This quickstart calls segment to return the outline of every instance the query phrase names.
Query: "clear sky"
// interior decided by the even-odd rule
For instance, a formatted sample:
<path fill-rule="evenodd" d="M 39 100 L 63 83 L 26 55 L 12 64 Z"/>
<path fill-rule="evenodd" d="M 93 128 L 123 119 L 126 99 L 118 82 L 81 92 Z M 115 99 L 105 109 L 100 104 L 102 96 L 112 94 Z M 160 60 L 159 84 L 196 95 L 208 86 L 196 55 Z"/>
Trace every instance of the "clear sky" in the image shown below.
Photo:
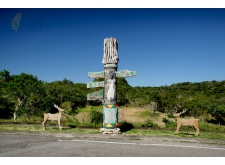
<path fill-rule="evenodd" d="M 59 9 L 39 8 L 36 9 L 32 8 L 0 8 L 0 70 L 6 69 L 12 74 L 20 74 L 21 72 L 32 74 L 42 80 L 49 82 L 59 80 L 68 79 L 76 83 L 87 83 L 93 80 L 87 76 L 89 72 L 100 71 L 104 71 L 104 66 L 101 62 L 103 57 L 103 43 L 105 38 L 113 37 L 118 39 L 119 47 L 119 56 L 118 71 L 124 69 L 132 70 L 137 72 L 137 76 L 126 79 L 131 86 L 155 86 L 170 85 L 175 83 L 186 82 L 218 81 L 225 80 L 225 8 L 141 8 L 137 9 L 119 8 L 104 9 L 100 8 L 64 8 Z M 11 25 L 12 20 L 19 19 L 18 13 L 21 13 L 20 25 L 13 29 Z"/>

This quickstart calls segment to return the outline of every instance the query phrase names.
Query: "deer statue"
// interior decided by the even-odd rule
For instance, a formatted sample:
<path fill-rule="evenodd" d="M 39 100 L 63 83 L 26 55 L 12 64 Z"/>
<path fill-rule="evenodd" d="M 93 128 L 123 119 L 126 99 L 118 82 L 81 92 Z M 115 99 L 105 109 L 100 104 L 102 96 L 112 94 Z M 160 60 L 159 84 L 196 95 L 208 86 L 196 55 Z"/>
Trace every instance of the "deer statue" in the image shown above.
<path fill-rule="evenodd" d="M 58 121 L 59 129 L 62 130 L 62 128 L 60 124 L 61 116 L 61 115 L 64 110 L 65 109 L 63 109 L 59 107 L 55 104 L 54 103 L 54 107 L 58 109 L 59 113 L 53 114 L 50 113 L 44 114 L 44 120 L 42 124 L 43 128 L 44 131 L 45 129 L 45 124 L 47 121 L 48 120 L 54 120 Z"/>
<path fill-rule="evenodd" d="M 173 116 L 177 117 L 177 129 L 175 133 L 178 133 L 179 130 L 182 125 L 185 126 L 194 126 L 196 130 L 196 136 L 200 135 L 199 134 L 199 130 L 200 132 L 198 125 L 198 119 L 191 118 L 189 119 L 182 119 L 181 120 L 180 115 L 186 112 L 186 110 L 185 108 L 182 112 L 173 114 Z"/>

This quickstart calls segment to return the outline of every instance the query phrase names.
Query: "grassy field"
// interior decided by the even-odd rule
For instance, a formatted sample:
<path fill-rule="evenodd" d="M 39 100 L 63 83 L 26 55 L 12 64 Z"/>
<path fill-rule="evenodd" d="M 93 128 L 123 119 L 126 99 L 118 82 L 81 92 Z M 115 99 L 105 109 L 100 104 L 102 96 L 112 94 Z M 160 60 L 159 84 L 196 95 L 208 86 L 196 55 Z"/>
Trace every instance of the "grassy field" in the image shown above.
<path fill-rule="evenodd" d="M 163 121 L 163 118 L 167 117 L 167 115 L 163 113 L 158 112 L 154 112 L 149 109 L 143 108 L 132 108 L 127 107 L 123 108 L 119 108 L 119 114 L 118 116 L 120 129 L 125 128 L 127 129 L 123 129 L 122 134 L 129 135 L 152 136 L 182 137 L 185 138 L 197 138 L 212 139 L 225 140 L 225 126 L 221 126 L 212 124 L 202 121 L 199 122 L 200 136 L 196 137 L 195 134 L 195 129 L 192 127 L 185 126 L 181 128 L 178 134 L 175 134 L 176 127 L 176 123 L 171 124 L 169 128 L 168 128 Z M 85 129 L 80 126 L 94 126 L 90 121 L 90 112 L 94 110 L 101 110 L 103 107 L 87 107 L 79 110 L 76 115 L 70 116 L 64 114 L 61 122 L 64 127 L 61 131 L 57 127 L 57 121 L 51 121 L 47 122 L 45 131 L 50 132 L 78 133 L 84 133 L 99 134 L 99 128 Z M 18 119 L 18 122 L 24 121 L 27 122 L 34 122 L 40 124 L 24 125 L 18 125 L 14 124 L 8 125 L 3 125 L 5 124 L 0 125 L 0 130 L 25 131 L 38 131 L 42 132 L 43 130 L 40 123 L 44 120 L 40 118 L 24 119 Z M 68 127 L 68 125 L 74 125 L 74 127 Z M 100 127 L 102 123 L 95 126 Z M 0 122 L 5 121 L 5 120 L 0 120 Z M 13 121 L 11 120 L 6 120 L 8 121 Z"/>
<path fill-rule="evenodd" d="M 131 130 L 124 132 L 122 132 L 122 134 L 127 135 L 146 136 L 153 136 L 176 137 L 189 138 L 214 139 L 221 140 L 225 140 L 225 133 L 205 132 L 200 132 L 200 136 L 196 137 L 194 131 L 186 132 L 182 131 L 177 134 L 174 133 L 174 131 L 162 130 L 141 129 L 131 129 Z M 81 133 L 96 134 L 100 134 L 99 129 L 93 129 L 73 128 L 64 128 L 61 130 L 54 126 L 55 127 L 50 126 L 45 129 L 47 130 L 43 130 L 40 125 L 0 125 L 0 131 L 7 131 L 5 130 L 12 131 L 27 131 L 44 132 L 73 133 Z"/>

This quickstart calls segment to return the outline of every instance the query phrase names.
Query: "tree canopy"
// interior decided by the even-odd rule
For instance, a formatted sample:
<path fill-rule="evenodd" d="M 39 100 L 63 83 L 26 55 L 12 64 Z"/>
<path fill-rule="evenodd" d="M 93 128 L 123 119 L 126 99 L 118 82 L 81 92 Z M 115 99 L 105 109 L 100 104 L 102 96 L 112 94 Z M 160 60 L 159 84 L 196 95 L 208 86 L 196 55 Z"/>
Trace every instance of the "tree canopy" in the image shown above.
<path fill-rule="evenodd" d="M 225 81 L 208 81 L 192 83 L 193 82 L 186 82 L 174 84 L 169 86 L 151 87 L 150 86 L 144 87 L 137 86 L 135 87 L 130 86 L 125 78 L 117 78 L 117 103 L 121 106 L 144 107 L 151 106 L 153 110 L 168 113 L 172 113 L 176 111 L 180 111 L 185 108 L 187 109 L 186 115 L 197 117 L 197 116 L 206 117 L 209 115 L 213 116 L 217 124 L 225 124 Z M 22 73 L 19 75 L 10 75 L 10 71 L 4 70 L 0 72 L 0 118 L 10 118 L 16 112 L 20 115 L 35 115 L 39 116 L 47 112 L 57 112 L 53 105 L 56 104 L 68 109 L 71 114 L 76 113 L 76 110 L 87 105 L 100 105 L 103 103 L 96 101 L 87 101 L 87 94 L 96 91 L 96 88 L 87 88 L 87 84 L 75 83 L 65 78 L 61 81 L 56 81 L 48 83 L 40 80 L 35 76 L 28 74 Z M 96 79 L 93 81 L 104 81 L 104 79 Z"/>

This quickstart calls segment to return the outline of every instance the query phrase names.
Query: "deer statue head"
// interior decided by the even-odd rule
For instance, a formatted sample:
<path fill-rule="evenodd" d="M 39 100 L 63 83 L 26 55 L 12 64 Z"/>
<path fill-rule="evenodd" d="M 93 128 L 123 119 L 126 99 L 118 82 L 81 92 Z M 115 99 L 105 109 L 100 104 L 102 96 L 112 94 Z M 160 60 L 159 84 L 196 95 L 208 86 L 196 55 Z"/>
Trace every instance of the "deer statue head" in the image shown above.
<path fill-rule="evenodd" d="M 178 113 L 174 113 L 173 116 L 176 117 L 180 117 L 180 115 L 186 112 L 186 110 L 185 108 L 182 112 Z"/>
<path fill-rule="evenodd" d="M 59 112 L 63 112 L 65 109 L 60 108 L 60 107 L 55 104 L 54 103 L 54 107 L 58 109 Z"/>

